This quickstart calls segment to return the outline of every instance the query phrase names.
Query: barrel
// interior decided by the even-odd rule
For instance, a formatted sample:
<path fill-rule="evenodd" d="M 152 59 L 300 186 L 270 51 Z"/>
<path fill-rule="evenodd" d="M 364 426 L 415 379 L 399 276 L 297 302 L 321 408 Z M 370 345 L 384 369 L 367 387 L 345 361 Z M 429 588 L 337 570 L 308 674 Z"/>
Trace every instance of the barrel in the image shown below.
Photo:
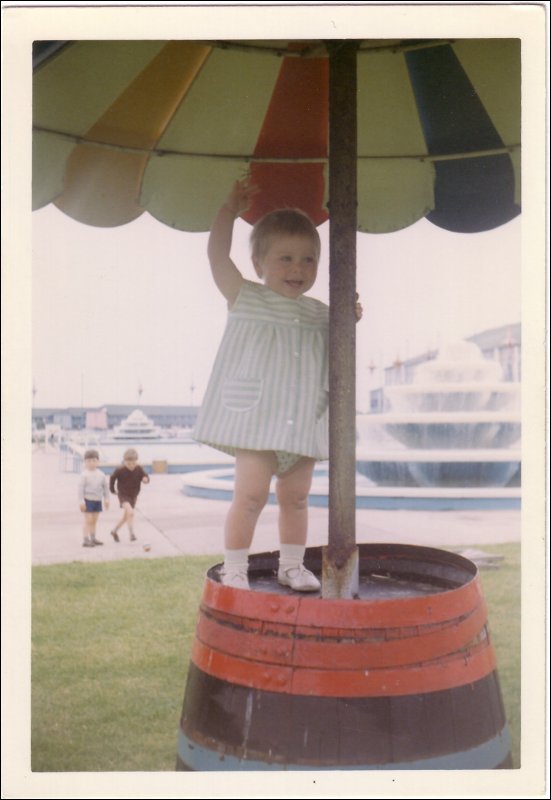
<path fill-rule="evenodd" d="M 278 552 L 251 556 L 249 569 L 250 591 L 221 585 L 217 564 L 206 575 L 191 656 L 178 735 L 177 770 L 315 770 L 484 769 L 511 768 L 510 745 L 493 650 L 487 628 L 487 614 L 476 565 L 461 556 L 437 549 L 387 543 L 359 545 L 359 597 L 351 600 L 323 600 L 319 594 L 299 594 L 277 584 Z M 321 548 L 308 548 L 304 564 L 319 576 L 322 562 Z"/>

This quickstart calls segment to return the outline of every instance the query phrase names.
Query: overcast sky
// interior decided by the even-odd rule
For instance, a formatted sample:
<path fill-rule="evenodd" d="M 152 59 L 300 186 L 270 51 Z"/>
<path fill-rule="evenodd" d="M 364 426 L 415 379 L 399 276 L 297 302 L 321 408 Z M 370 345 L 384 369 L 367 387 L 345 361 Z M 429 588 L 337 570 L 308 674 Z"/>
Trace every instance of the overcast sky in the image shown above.
<path fill-rule="evenodd" d="M 118 228 L 100 229 L 77 223 L 51 205 L 33 213 L 33 307 L 32 318 L 34 406 L 97 406 L 114 403 L 138 403 L 138 385 L 143 386 L 142 405 L 200 403 L 226 320 L 225 302 L 213 284 L 206 256 L 207 234 L 182 233 L 159 223 L 146 212 L 134 222 Z M 446 232 L 425 220 L 394 234 L 358 234 L 358 286 L 365 313 L 357 328 L 358 378 L 358 410 L 368 409 L 367 393 L 378 381 L 381 367 L 440 345 L 449 340 L 465 337 L 492 327 L 520 322 L 520 217 L 488 233 L 463 235 Z M 246 277 L 255 279 L 248 248 L 249 225 L 237 221 L 232 256 Z M 310 294 L 328 302 L 328 224 L 321 227 L 322 255 L 317 281 Z M 372 362 L 378 370 L 367 369 Z"/>

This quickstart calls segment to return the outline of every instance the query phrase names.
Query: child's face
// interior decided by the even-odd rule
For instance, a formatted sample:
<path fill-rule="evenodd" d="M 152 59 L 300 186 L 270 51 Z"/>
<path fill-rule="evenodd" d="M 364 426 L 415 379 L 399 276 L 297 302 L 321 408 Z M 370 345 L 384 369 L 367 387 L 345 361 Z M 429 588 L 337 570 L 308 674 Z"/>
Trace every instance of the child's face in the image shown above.
<path fill-rule="evenodd" d="M 98 467 L 99 463 L 99 459 L 98 459 L 94 457 L 93 458 L 89 458 L 85 459 L 85 468 L 89 470 L 94 470 Z"/>
<path fill-rule="evenodd" d="M 132 471 L 134 470 L 137 464 L 137 460 L 133 459 L 126 459 L 125 458 L 124 463 L 127 468 Z"/>
<path fill-rule="evenodd" d="M 310 237 L 298 235 L 274 235 L 271 240 L 266 252 L 259 260 L 254 262 L 257 271 L 268 288 L 291 299 L 295 299 L 307 292 L 313 285 L 317 276 L 318 256 L 315 243 Z"/>

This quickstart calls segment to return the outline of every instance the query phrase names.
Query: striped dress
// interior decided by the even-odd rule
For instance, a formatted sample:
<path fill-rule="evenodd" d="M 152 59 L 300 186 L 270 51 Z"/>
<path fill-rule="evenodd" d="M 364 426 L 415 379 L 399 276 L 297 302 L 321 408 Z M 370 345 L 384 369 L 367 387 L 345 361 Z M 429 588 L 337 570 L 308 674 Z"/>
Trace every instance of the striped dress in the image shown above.
<path fill-rule="evenodd" d="M 304 296 L 294 299 L 286 298 L 263 285 L 246 280 L 229 314 L 224 334 L 194 431 L 194 439 L 231 454 L 237 449 L 270 450 L 278 455 L 278 473 L 284 472 L 303 455 L 319 460 L 328 459 L 328 307 L 320 301 Z"/>

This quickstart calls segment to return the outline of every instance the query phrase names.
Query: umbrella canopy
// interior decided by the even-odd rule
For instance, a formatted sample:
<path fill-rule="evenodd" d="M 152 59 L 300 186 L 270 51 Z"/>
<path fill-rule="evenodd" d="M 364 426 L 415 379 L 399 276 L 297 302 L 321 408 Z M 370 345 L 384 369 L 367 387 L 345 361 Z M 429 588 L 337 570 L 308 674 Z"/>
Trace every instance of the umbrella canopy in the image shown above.
<path fill-rule="evenodd" d="M 207 231 L 228 186 L 249 169 L 262 190 L 245 218 L 251 223 L 273 207 L 292 206 L 303 208 L 318 225 L 328 219 L 327 196 L 329 60 L 325 43 L 282 41 L 112 41 L 36 42 L 33 90 L 33 209 L 52 202 L 76 220 L 95 226 L 116 226 L 130 222 L 146 210 L 165 224 L 186 231 Z M 357 134 L 358 230 L 372 233 L 399 230 L 425 217 L 449 231 L 480 232 L 504 223 L 520 212 L 520 41 L 515 39 L 471 39 L 446 41 L 361 40 L 357 44 Z"/>
<path fill-rule="evenodd" d="M 319 225 L 330 216 L 330 292 L 329 375 L 330 403 L 329 542 L 324 567 L 323 596 L 353 596 L 358 573 L 355 539 L 355 231 L 386 232 L 406 227 L 422 217 L 452 231 L 482 231 L 504 223 L 519 213 L 520 53 L 517 39 L 453 41 L 339 40 L 306 42 L 88 41 L 37 44 L 34 80 L 34 208 L 52 202 L 80 222 L 98 226 L 116 226 L 132 221 L 146 209 L 160 221 L 184 231 L 207 231 L 231 183 L 249 170 L 260 191 L 244 217 L 250 224 L 275 207 L 299 207 Z"/>

